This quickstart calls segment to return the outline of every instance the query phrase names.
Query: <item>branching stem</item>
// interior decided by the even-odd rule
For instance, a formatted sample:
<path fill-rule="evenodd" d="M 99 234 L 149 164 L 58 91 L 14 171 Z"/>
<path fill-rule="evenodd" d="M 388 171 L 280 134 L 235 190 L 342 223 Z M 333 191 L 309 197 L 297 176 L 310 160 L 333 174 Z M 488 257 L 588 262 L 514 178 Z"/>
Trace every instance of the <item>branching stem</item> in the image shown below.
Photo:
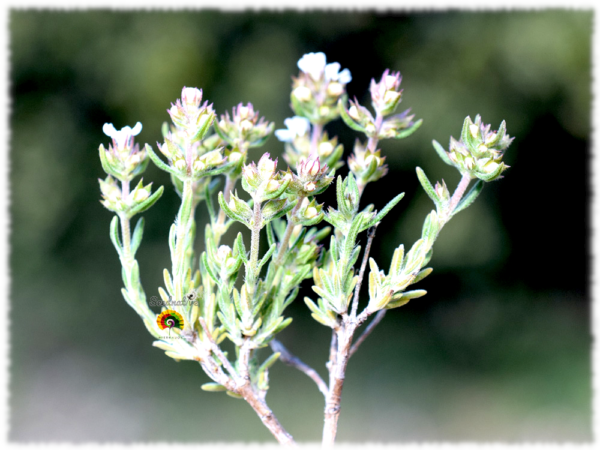
<path fill-rule="evenodd" d="M 282 344 L 278 340 L 273 340 L 270 344 L 272 351 L 281 353 L 279 359 L 284 363 L 299 370 L 304 373 L 316 383 L 319 390 L 326 398 L 329 392 L 327 385 L 317 372 L 294 355 Z"/>
<path fill-rule="evenodd" d="M 368 230 L 368 237 L 362 261 L 357 284 L 354 291 L 354 295 L 352 305 L 351 317 L 356 318 L 359 296 L 362 283 L 364 276 L 367 263 L 372 244 L 378 224 L 376 224 Z"/>
<path fill-rule="evenodd" d="M 360 336 L 357 340 L 352 346 L 350 350 L 350 357 L 357 351 L 359 347 L 366 338 L 370 335 L 374 328 L 378 325 L 385 315 L 387 310 L 383 309 L 383 310 L 378 311 L 374 318 Z"/>

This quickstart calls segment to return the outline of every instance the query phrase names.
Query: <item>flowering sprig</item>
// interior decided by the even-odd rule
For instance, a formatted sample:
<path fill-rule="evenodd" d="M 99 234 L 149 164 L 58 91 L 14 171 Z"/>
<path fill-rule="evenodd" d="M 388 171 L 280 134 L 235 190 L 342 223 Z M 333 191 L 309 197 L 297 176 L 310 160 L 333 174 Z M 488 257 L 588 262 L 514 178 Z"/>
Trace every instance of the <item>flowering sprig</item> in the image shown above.
<path fill-rule="evenodd" d="M 375 152 L 378 139 L 401 139 L 409 136 L 420 127 L 422 120 L 413 121 L 415 115 L 410 115 L 408 110 L 396 115 L 386 117 L 394 112 L 401 101 L 402 90 L 400 90 L 401 76 L 399 72 L 391 73 L 386 69 L 378 83 L 372 78 L 370 89 L 372 104 L 376 114 L 375 118 L 366 107 L 359 104 L 358 100 L 350 101 L 350 108 L 346 107 L 341 99 L 338 104 L 342 119 L 350 128 L 363 133 L 369 138 L 368 149 Z"/>
<path fill-rule="evenodd" d="M 370 150 L 357 139 L 354 146 L 353 154 L 348 157 L 348 166 L 350 170 L 354 175 L 360 191 L 362 192 L 367 183 L 376 181 L 387 174 L 388 170 L 388 166 L 384 163 L 386 158 L 385 156 L 381 156 L 381 150 L 374 151 Z"/>
<path fill-rule="evenodd" d="M 262 146 L 273 132 L 274 127 L 274 123 L 267 122 L 263 117 L 259 117 L 258 111 L 254 111 L 253 105 L 249 103 L 245 106 L 241 103 L 233 109 L 231 118 L 227 111 L 215 125 L 215 130 L 219 136 L 231 146 L 238 149 L 243 153 L 247 152 L 248 148 Z"/>
<path fill-rule="evenodd" d="M 340 71 L 341 66 L 337 62 L 327 64 L 325 54 L 320 52 L 305 54 L 298 62 L 298 67 L 301 71 L 298 77 L 293 79 L 293 89 L 291 95 L 292 108 L 297 115 L 309 119 L 311 123 L 322 125 L 340 116 L 336 106 L 338 101 L 345 93 L 345 87 L 352 79 L 350 71 L 346 69 Z"/>
<path fill-rule="evenodd" d="M 120 130 L 116 130 L 113 124 L 105 123 L 102 129 L 106 135 L 112 138 L 112 144 L 109 144 L 108 150 L 101 144 L 99 150 L 102 165 L 105 172 L 122 181 L 129 181 L 144 172 L 148 163 L 148 158 L 144 149 L 140 150 L 139 145 L 134 142 L 134 136 L 136 136 L 141 132 L 142 124 L 139 121 L 133 128 L 126 126 Z"/>
<path fill-rule="evenodd" d="M 450 137 L 449 153 L 445 151 L 437 141 L 433 141 L 434 147 L 443 161 L 457 168 L 462 174 L 488 182 L 500 178 L 502 173 L 509 167 L 502 160 L 505 151 L 513 140 L 506 132 L 506 125 L 503 120 L 497 131 L 490 131 L 490 125 L 483 123 L 481 117 L 477 115 L 474 123 L 469 116 L 465 119 L 459 142 Z"/>
<path fill-rule="evenodd" d="M 290 167 L 285 171 L 277 170 L 277 160 L 266 153 L 256 162 L 247 162 L 249 148 L 263 145 L 275 126 L 260 116 L 251 104 L 239 104 L 215 122 L 215 113 L 198 88 L 183 88 L 181 96 L 168 111 L 173 125 L 163 125 L 164 143 L 157 145 L 166 163 L 147 144 L 141 151 L 133 138 L 141 132 L 141 124 L 117 130 L 109 123 L 103 128 L 113 141 L 107 150 L 100 145 L 100 157 L 108 178 L 99 180 L 104 206 L 118 215 L 111 221 L 110 236 L 123 266 L 124 297 L 156 339 L 153 345 L 175 360 L 197 360 L 211 381 L 201 386 L 208 392 L 222 392 L 247 401 L 281 444 L 294 444 L 265 402 L 269 383 L 269 369 L 278 359 L 303 371 L 314 380 L 326 399 L 323 444 L 332 444 L 336 437 L 342 391 L 348 360 L 389 309 L 397 308 L 427 293 L 423 289 L 407 290 L 428 275 L 433 246 L 443 226 L 457 213 L 470 205 L 480 193 L 484 181 L 496 180 L 507 167 L 501 160 L 510 141 L 504 121 L 496 133 L 478 117 L 465 120 L 460 141 L 451 138 L 448 153 L 434 140 L 434 147 L 442 159 L 459 170 L 463 177 L 452 195 L 443 180 L 433 186 L 419 167 L 416 176 L 436 206 L 424 220 L 421 236 L 405 255 L 403 244 L 396 248 L 387 275 L 369 255 L 377 226 L 405 195 L 397 194 L 380 212 L 372 205 L 360 206 L 364 186 L 383 177 L 389 171 L 377 144 L 380 139 L 406 137 L 421 125 L 408 111 L 393 115 L 402 97 L 400 72 L 385 71 L 379 81 L 371 80 L 370 91 L 374 114 L 354 100 L 345 109 L 345 85 L 352 79 L 349 70 L 328 61 L 322 52 L 304 55 L 297 63 L 301 73 L 293 82 L 292 107 L 298 116 L 284 120 L 286 128 L 274 132 L 285 145 L 284 158 Z M 129 219 L 152 205 L 162 193 L 162 186 L 154 193 L 140 180 L 132 190 L 129 182 L 144 171 L 149 159 L 169 173 L 182 202 L 168 237 L 172 267 L 163 271 L 164 285 L 157 290 L 164 304 L 160 316 L 149 308 L 141 283 L 135 254 L 141 243 L 144 221 L 140 218 L 132 234 Z M 274 339 L 292 320 L 283 313 L 300 292 L 300 283 L 312 277 L 316 300 L 304 299 L 314 319 L 332 329 L 327 385 L 316 371 L 300 361 Z M 364 133 L 369 140 L 363 144 L 358 138 L 348 162 L 350 173 L 336 178 L 336 208 L 317 203 L 316 199 L 333 181 L 343 150 L 336 137 L 330 138 L 322 127 L 340 114 L 349 127 Z M 209 219 L 204 236 L 205 251 L 195 258 L 196 209 L 201 200 L 206 203 Z M 251 231 L 249 251 L 240 232 L 229 246 L 219 241 L 233 222 L 240 222 Z M 360 290 L 369 265 L 367 304 L 359 311 Z M 171 314 L 180 326 L 170 330 L 160 326 L 162 314 Z M 225 186 L 213 204 L 219 173 L 225 176 Z M 230 357 L 220 347 L 224 339 L 230 340 L 236 349 Z M 244 200 L 234 188 L 238 179 L 251 199 Z M 358 327 L 375 315 L 359 339 L 353 339 Z M 260 360 L 257 350 L 270 345 L 274 353 Z M 269 248 L 261 255 L 261 231 L 265 230 Z M 315 226 L 324 220 L 331 225 L 319 230 Z M 479 179 L 467 194 L 467 187 L 474 177 Z M 362 232 L 367 232 L 366 244 L 360 241 Z M 330 235 L 328 247 L 322 243 Z"/>

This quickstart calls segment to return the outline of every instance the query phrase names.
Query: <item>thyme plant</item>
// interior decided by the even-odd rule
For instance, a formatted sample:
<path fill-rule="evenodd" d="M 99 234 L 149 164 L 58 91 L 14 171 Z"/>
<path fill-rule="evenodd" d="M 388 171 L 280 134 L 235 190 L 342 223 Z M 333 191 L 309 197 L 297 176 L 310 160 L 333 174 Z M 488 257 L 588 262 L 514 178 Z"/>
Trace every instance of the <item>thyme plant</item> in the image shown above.
<path fill-rule="evenodd" d="M 469 206 L 481 192 L 484 183 L 497 179 L 508 168 L 501 160 L 511 141 L 503 121 L 495 132 L 478 117 L 465 119 L 459 141 L 451 137 L 448 152 L 435 140 L 432 145 L 441 159 L 458 170 L 463 178 L 452 194 L 443 180 L 432 185 L 421 168 L 416 168 L 418 180 L 436 207 L 425 218 L 421 236 L 406 253 L 402 244 L 397 247 L 387 274 L 369 255 L 377 225 L 405 194 L 396 194 L 380 212 L 371 205 L 361 208 L 360 199 L 367 185 L 385 176 L 388 170 L 377 144 L 383 139 L 403 139 L 417 130 L 422 122 L 407 111 L 395 113 L 402 96 L 400 72 L 385 71 L 379 81 L 370 81 L 371 110 L 346 96 L 346 88 L 352 74 L 337 63 L 327 63 L 324 53 L 309 53 L 298 60 L 299 75 L 292 80 L 291 106 L 296 116 L 285 120 L 286 128 L 274 131 L 274 124 L 261 117 L 251 104 L 240 104 L 218 118 L 200 89 L 183 87 L 181 96 L 168 110 L 172 123 L 163 125 L 164 142 L 157 145 L 158 153 L 147 143 L 142 149 L 133 139 L 141 132 L 142 124 L 117 130 L 109 123 L 102 128 L 112 140 L 107 149 L 101 144 L 99 150 L 102 167 L 109 177 L 99 181 L 105 207 L 115 213 L 109 233 L 121 261 L 124 299 L 138 314 L 155 340 L 154 345 L 176 360 L 195 360 L 212 381 L 202 386 L 205 391 L 220 392 L 246 400 L 281 444 L 296 444 L 266 403 L 270 368 L 278 359 L 300 370 L 313 379 L 325 399 L 323 445 L 335 442 L 346 369 L 350 358 L 390 308 L 398 308 L 427 293 L 422 289 L 408 289 L 431 273 L 428 266 L 434 243 L 444 225 L 456 214 Z M 140 268 L 135 256 L 143 237 L 144 219 L 139 217 L 132 232 L 132 218 L 150 208 L 163 194 L 163 186 L 153 192 L 150 184 L 130 182 L 143 173 L 150 160 L 169 174 L 182 202 L 169 232 L 170 268 L 164 268 L 164 286 L 149 303 L 140 281 Z M 327 382 L 314 370 L 292 355 L 275 337 L 291 323 L 284 310 L 297 297 L 301 282 L 311 283 L 315 298 L 303 298 L 314 319 L 332 330 Z M 343 146 L 323 128 L 338 117 L 360 134 L 347 161 L 347 176 L 334 174 L 342 166 Z M 261 147 L 273 132 L 284 145 L 285 171 L 267 153 L 250 163 L 252 148 Z M 196 254 L 196 214 L 208 214 L 209 221 L 204 231 L 205 252 Z M 334 183 L 338 202 L 325 208 L 316 197 Z M 223 245 L 221 241 L 234 221 L 249 229 Z M 368 265 L 368 303 L 359 311 L 359 296 Z M 235 345 L 235 354 L 226 354 L 221 345 L 226 338 Z M 367 239 L 360 264 L 359 235 L 366 232 Z M 260 255 L 260 241 L 266 237 L 269 249 Z M 247 201 L 238 194 L 238 186 L 251 197 Z M 372 316 L 371 321 L 358 337 L 357 330 Z M 214 198 L 224 177 L 224 188 Z M 272 353 L 257 351 L 270 346 Z M 159 314 L 149 306 L 161 306 Z M 329 226 L 317 227 L 324 220 Z"/>

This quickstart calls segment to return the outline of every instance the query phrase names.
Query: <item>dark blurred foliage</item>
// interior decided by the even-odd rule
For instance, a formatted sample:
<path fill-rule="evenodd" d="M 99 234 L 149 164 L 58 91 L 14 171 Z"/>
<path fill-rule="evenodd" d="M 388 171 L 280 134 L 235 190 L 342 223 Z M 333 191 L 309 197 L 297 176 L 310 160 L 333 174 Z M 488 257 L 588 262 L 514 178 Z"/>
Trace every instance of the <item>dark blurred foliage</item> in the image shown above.
<path fill-rule="evenodd" d="M 349 364 L 339 429 L 340 441 L 585 441 L 591 439 L 591 343 L 589 275 L 589 187 L 592 13 L 588 11 L 375 13 L 364 12 L 72 11 L 13 10 L 10 15 L 11 145 L 11 324 L 10 439 L 16 441 L 174 441 L 178 442 L 273 441 L 251 409 L 243 402 L 199 389 L 209 379 L 194 362 L 175 363 L 150 345 L 152 340 L 139 319 L 122 299 L 119 261 L 107 235 L 111 214 L 100 205 L 97 177 L 104 177 L 98 158 L 98 145 L 109 141 L 100 128 L 107 121 L 119 128 L 140 121 L 145 126 L 138 140 L 155 146 L 169 106 L 186 86 L 199 86 L 220 115 L 239 102 L 250 102 L 280 129 L 291 112 L 289 105 L 290 76 L 297 74 L 296 62 L 305 52 L 322 51 L 353 73 L 348 93 L 367 105 L 368 82 L 388 68 L 403 72 L 403 108 L 411 107 L 424 126 L 408 139 L 380 144 L 391 168 L 388 176 L 367 188 L 364 199 L 379 208 L 400 191 L 407 196 L 379 227 L 372 254 L 386 270 L 394 247 L 417 240 L 424 217 L 433 206 L 416 181 L 415 166 L 421 166 L 432 180 L 444 179 L 453 190 L 459 174 L 439 160 L 430 143 L 434 138 L 446 146 L 450 136 L 458 137 L 465 116 L 479 114 L 495 129 L 504 118 L 515 139 L 505 158 L 510 167 L 503 179 L 487 185 L 476 203 L 451 221 L 438 239 L 431 264 L 435 272 L 421 284 L 429 295 L 389 314 Z M 278 363 L 271 372 L 270 405 L 286 428 L 300 441 L 318 441 L 321 433 L 323 400 L 308 377 Z M 151 165 L 143 178 L 168 187 L 160 202 L 146 214 L 146 233 L 138 255 L 147 296 L 155 295 L 168 265 L 167 233 L 179 205 L 167 175 Z M 289 312 L 295 321 L 280 337 L 289 348 L 323 374 L 330 333 L 311 319 L 301 297 L 312 293 L 307 285 Z M 350 149 L 357 134 L 337 122 L 327 127 Z M 282 145 L 272 137 L 262 149 L 280 157 Z M 207 219 L 200 206 L 199 231 Z M 319 199 L 331 205 L 333 191 Z"/>

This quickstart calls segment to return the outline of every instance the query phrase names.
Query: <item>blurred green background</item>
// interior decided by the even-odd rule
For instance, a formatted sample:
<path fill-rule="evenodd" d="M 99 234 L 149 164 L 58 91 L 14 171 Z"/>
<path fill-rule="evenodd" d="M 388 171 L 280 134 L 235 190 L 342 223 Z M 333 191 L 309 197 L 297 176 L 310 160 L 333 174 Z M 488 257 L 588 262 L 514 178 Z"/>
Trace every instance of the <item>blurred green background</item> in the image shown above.
<path fill-rule="evenodd" d="M 201 87 L 220 115 L 239 102 L 250 102 L 281 129 L 289 109 L 290 76 L 297 74 L 296 62 L 305 52 L 322 51 L 353 73 L 348 92 L 367 105 L 368 82 L 388 68 L 402 72 L 404 93 L 401 109 L 411 107 L 424 126 L 408 139 L 380 144 L 391 168 L 388 176 L 367 188 L 364 200 L 379 209 L 398 192 L 407 196 L 379 227 L 372 254 L 387 271 L 394 247 L 417 240 L 423 219 L 433 205 L 418 184 L 414 166 L 421 166 L 433 181 L 444 178 L 452 190 L 460 179 L 457 172 L 440 161 L 430 143 L 434 138 L 446 146 L 450 136 L 459 136 L 464 116 L 479 114 L 495 129 L 504 118 L 514 142 L 507 152 L 505 178 L 487 185 L 477 202 L 450 222 L 437 241 L 432 262 L 434 273 L 420 285 L 429 294 L 388 315 L 349 364 L 338 435 L 341 442 L 462 441 L 591 441 L 591 341 L 588 245 L 592 11 L 374 13 L 370 12 L 68 11 L 13 10 L 10 14 L 11 148 L 11 310 L 10 437 L 11 441 L 186 442 L 274 441 L 245 402 L 199 389 L 209 379 L 195 362 L 174 362 L 156 348 L 141 321 L 121 297 L 120 263 L 107 235 L 112 215 L 100 205 L 97 179 L 104 176 L 98 158 L 98 145 L 110 141 L 100 130 L 106 121 L 120 128 L 141 121 L 145 127 L 137 141 L 155 146 L 170 103 L 179 97 L 183 85 Z M 272 370 L 268 402 L 284 426 L 302 443 L 320 440 L 324 401 L 311 380 L 293 369 L 278 363 Z M 138 255 L 147 296 L 155 295 L 169 261 L 167 233 L 179 205 L 167 175 L 151 165 L 143 179 L 168 187 L 160 202 L 146 214 L 146 232 Z M 288 309 L 295 322 L 280 335 L 285 345 L 324 375 L 330 330 L 313 321 L 300 298 Z M 326 128 L 344 143 L 348 153 L 357 134 L 337 121 Z M 282 144 L 272 137 L 263 150 L 281 156 Z M 199 230 L 207 218 L 199 207 Z M 333 191 L 320 198 L 331 205 Z"/>

